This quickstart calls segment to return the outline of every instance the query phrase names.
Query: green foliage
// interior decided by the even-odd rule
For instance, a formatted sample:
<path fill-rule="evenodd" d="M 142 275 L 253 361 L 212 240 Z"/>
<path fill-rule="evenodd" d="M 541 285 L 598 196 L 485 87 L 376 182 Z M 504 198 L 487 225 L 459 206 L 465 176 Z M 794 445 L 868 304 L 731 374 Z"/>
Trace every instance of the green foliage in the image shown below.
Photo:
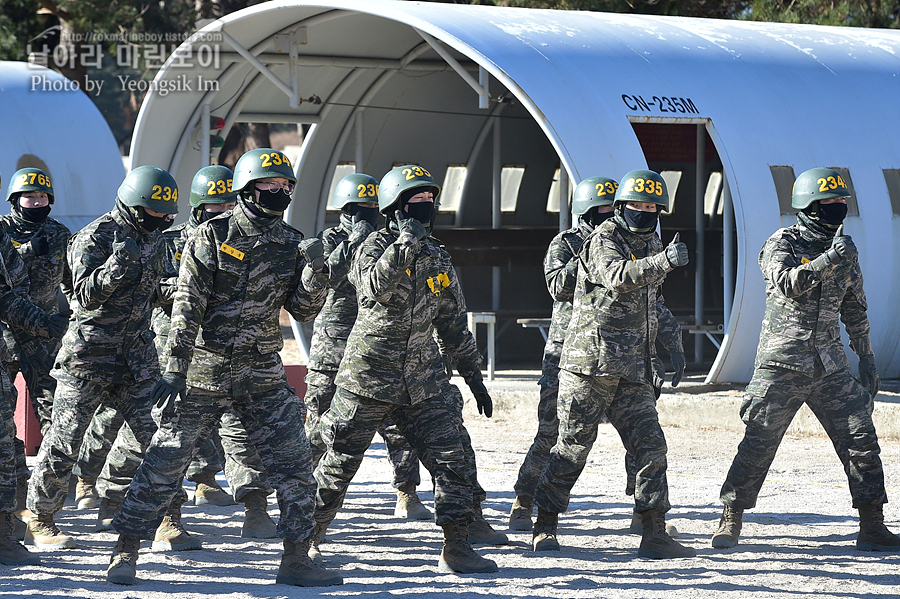
<path fill-rule="evenodd" d="M 26 48 L 27 42 L 39 34 L 50 25 L 55 23 L 55 19 L 37 14 L 39 6 L 32 0 L 0 0 L 0 60 L 7 60 L 22 61 L 27 59 Z"/>
<path fill-rule="evenodd" d="M 813 0 L 753 0 L 741 17 L 751 20 L 842 26 L 877 28 L 900 28 L 900 0 L 817 1 Z"/>

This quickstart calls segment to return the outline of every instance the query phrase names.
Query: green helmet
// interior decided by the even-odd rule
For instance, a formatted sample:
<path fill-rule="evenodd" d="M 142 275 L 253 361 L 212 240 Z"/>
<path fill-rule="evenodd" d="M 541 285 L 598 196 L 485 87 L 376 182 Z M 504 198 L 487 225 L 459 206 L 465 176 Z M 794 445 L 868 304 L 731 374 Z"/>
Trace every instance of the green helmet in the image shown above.
<path fill-rule="evenodd" d="M 378 194 L 379 211 L 383 214 L 387 214 L 391 207 L 398 210 L 401 194 L 406 191 L 416 188 L 428 188 L 433 194 L 436 207 L 441 188 L 434 180 L 431 175 L 425 168 L 415 165 L 406 165 L 394 168 L 383 177 L 380 184 Z"/>
<path fill-rule="evenodd" d="M 192 181 L 190 196 L 190 204 L 192 208 L 197 208 L 204 204 L 223 204 L 237 201 L 237 191 L 233 191 L 233 172 L 225 166 L 214 165 L 201 168 L 195 175 Z"/>
<path fill-rule="evenodd" d="M 834 170 L 826 168 L 813 168 L 802 173 L 796 178 L 792 190 L 792 208 L 802 210 L 810 206 L 813 202 L 826 199 L 847 198 L 851 196 L 850 189 L 840 173 Z"/>
<path fill-rule="evenodd" d="M 332 201 L 333 208 L 343 209 L 347 204 L 377 202 L 378 200 L 379 188 L 378 181 L 373 177 L 369 175 L 360 173 L 355 173 L 346 176 L 339 181 L 335 189 Z"/>
<path fill-rule="evenodd" d="M 640 169 L 626 173 L 622 178 L 615 195 L 614 205 L 624 204 L 630 202 L 654 203 L 661 206 L 660 210 L 669 211 L 669 198 L 665 182 L 659 174 L 648 170 Z"/>
<path fill-rule="evenodd" d="M 237 191 L 242 191 L 254 180 L 270 178 L 285 178 L 295 184 L 297 180 L 294 174 L 293 167 L 288 157 L 282 152 L 269 148 L 261 148 L 248 151 L 239 158 L 235 166 L 234 172 L 233 189 Z"/>
<path fill-rule="evenodd" d="M 580 182 L 576 187 L 574 191 L 572 203 L 572 213 L 577 216 L 587 213 L 590 208 L 597 206 L 608 206 L 613 204 L 616 190 L 618 189 L 618 184 L 615 180 L 603 177 L 590 177 Z"/>
<path fill-rule="evenodd" d="M 15 202 L 21 193 L 30 192 L 42 192 L 48 195 L 50 204 L 54 204 L 54 192 L 50 179 L 42 169 L 28 167 L 21 169 L 15 172 L 8 186 L 7 193 L 7 201 L 11 202 Z"/>
<path fill-rule="evenodd" d="M 145 165 L 134 168 L 125 178 L 119 188 L 117 194 L 118 198 L 127 206 L 135 207 L 140 206 L 158 212 L 169 214 L 177 214 L 178 210 L 177 202 L 178 196 L 178 190 L 176 181 L 168 172 L 156 166 Z"/>

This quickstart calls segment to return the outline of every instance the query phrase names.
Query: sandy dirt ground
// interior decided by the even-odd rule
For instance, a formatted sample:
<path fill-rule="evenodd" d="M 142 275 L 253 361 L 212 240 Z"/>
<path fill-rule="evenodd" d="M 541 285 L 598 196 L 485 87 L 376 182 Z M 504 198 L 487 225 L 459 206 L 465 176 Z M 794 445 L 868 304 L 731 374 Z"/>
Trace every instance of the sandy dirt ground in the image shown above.
<path fill-rule="evenodd" d="M 184 523 L 203 538 L 204 549 L 179 553 L 152 553 L 146 542 L 139 563 L 139 585 L 122 588 L 105 583 L 105 570 L 115 537 L 109 533 L 92 533 L 96 511 L 76 511 L 70 503 L 56 521 L 79 541 L 78 549 L 42 553 L 41 567 L 0 568 L 0 597 L 155 599 L 219 596 L 227 599 L 301 597 L 472 597 L 484 595 L 510 599 L 627 597 L 632 598 L 815 597 L 849 599 L 900 596 L 900 556 L 866 553 L 854 549 L 857 524 L 843 471 L 826 436 L 786 437 L 755 510 L 746 513 L 740 546 L 729 550 L 713 550 L 708 543 L 720 515 L 718 491 L 741 436 L 736 431 L 665 427 L 669 448 L 670 522 L 678 527 L 681 541 L 699 550 L 697 558 L 662 561 L 641 560 L 636 554 L 639 539 L 627 532 L 632 505 L 624 493 L 623 451 L 616 431 L 604 423 L 586 469 L 575 488 L 569 512 L 560 518 L 560 553 L 535 554 L 530 549 L 530 533 L 510 533 L 510 544 L 502 547 L 478 547 L 479 551 L 499 563 L 499 573 L 470 575 L 438 574 L 436 564 L 441 546 L 441 531 L 430 522 L 406 522 L 394 518 L 391 473 L 380 438 L 373 444 L 322 549 L 328 566 L 341 570 L 345 585 L 320 589 L 305 589 L 273 584 L 281 549 L 280 541 L 250 541 L 239 538 L 243 507 L 184 506 Z M 480 480 L 488 492 L 484 514 L 497 528 L 505 529 L 516 473 L 537 425 L 529 418 L 499 414 L 489 421 L 466 406 L 467 423 L 478 455 Z M 900 496 L 900 442 L 890 441 L 882 444 L 889 496 Z M 886 523 L 899 532 L 900 507 L 886 505 Z M 429 485 L 422 485 L 420 494 L 430 507 L 434 498 Z M 274 498 L 270 498 L 270 514 L 277 515 Z"/>

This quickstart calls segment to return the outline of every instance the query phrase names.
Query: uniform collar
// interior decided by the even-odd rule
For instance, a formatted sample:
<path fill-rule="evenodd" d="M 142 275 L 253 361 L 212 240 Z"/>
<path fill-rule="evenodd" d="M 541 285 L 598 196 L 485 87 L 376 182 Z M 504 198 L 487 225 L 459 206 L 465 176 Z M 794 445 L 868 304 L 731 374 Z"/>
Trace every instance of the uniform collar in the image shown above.
<path fill-rule="evenodd" d="M 261 218 L 250 212 L 243 200 L 239 200 L 238 206 L 232 209 L 233 221 L 238 227 L 243 235 L 248 236 L 266 236 L 273 241 L 284 244 L 285 242 L 285 236 L 283 227 L 277 225 L 282 222 L 281 218 Z"/>
<path fill-rule="evenodd" d="M 132 221 L 131 215 L 127 213 L 127 207 L 120 205 L 117 200 L 117 205 L 110 213 L 112 219 L 121 227 L 125 230 L 126 235 L 134 238 L 147 237 L 151 237 L 159 232 L 155 231 L 148 235 L 146 235 L 135 226 Z"/>
<path fill-rule="evenodd" d="M 33 222 L 26 219 L 13 207 L 10 214 L 12 215 L 13 224 L 18 231 L 27 234 L 33 234 L 42 228 L 49 220 L 49 216 L 44 222 L 38 223 Z"/>

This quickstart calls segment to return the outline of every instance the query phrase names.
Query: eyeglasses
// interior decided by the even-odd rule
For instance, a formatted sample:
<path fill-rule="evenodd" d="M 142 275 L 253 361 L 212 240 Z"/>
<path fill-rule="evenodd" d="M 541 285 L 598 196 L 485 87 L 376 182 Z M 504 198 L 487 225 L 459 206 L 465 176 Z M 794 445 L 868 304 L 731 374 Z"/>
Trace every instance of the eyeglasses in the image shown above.
<path fill-rule="evenodd" d="M 283 185 L 276 181 L 257 181 L 255 184 L 256 189 L 260 191 L 267 191 L 276 193 L 280 190 L 283 190 L 286 195 L 292 195 L 295 185 L 294 183 L 289 182 Z"/>

